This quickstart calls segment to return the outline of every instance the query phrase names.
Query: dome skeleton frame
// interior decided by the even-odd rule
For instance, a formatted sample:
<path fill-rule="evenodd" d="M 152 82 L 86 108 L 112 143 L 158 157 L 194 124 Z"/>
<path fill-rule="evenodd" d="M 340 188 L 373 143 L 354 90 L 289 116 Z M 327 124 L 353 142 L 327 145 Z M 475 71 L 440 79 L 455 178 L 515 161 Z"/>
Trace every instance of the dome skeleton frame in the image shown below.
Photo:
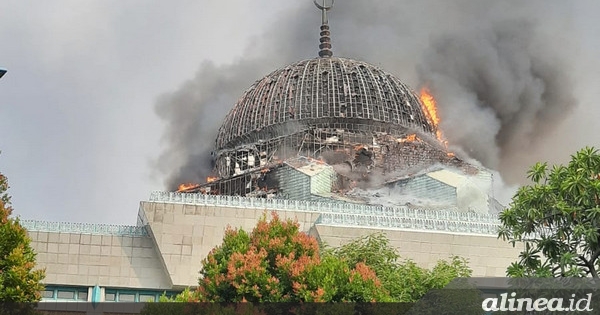
<path fill-rule="evenodd" d="M 416 133 L 425 138 L 435 138 L 435 128 L 424 114 L 418 97 L 410 88 L 388 73 L 370 64 L 345 58 L 317 58 L 299 62 L 273 72 L 257 82 L 245 92 L 225 119 L 216 139 L 216 170 L 219 177 L 225 178 L 268 165 L 298 154 L 316 158 L 325 150 L 334 149 L 354 143 L 368 144 L 373 142 L 374 133 L 390 134 L 400 138 Z"/>

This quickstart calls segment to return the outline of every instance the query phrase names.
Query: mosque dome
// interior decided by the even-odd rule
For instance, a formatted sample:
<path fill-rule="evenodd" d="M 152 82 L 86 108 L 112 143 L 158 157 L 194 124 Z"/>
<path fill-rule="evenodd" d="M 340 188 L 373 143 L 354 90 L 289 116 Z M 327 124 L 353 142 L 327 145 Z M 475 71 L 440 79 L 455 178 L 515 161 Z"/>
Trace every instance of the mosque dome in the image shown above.
<path fill-rule="evenodd" d="M 334 125 L 349 124 L 363 125 L 389 131 L 393 133 L 412 132 L 435 134 L 435 128 L 425 116 L 418 96 L 408 86 L 392 75 L 373 65 L 352 59 L 331 57 L 304 60 L 276 70 L 256 82 L 246 91 L 226 117 L 218 133 L 216 144 L 217 151 L 252 144 L 258 141 L 287 135 L 312 126 L 328 124 Z"/>
<path fill-rule="evenodd" d="M 393 75 L 371 64 L 353 59 L 334 57 L 331 49 L 330 34 L 326 13 L 333 5 L 318 4 L 315 0 L 315 4 L 323 12 L 318 57 L 297 62 L 276 70 L 257 81 L 246 90 L 226 117 L 218 132 L 215 143 L 215 174 L 217 178 L 225 179 L 268 169 L 278 163 L 299 157 L 313 158 L 331 165 L 349 164 L 354 173 L 359 165 L 367 172 L 376 167 L 386 174 L 412 170 L 417 166 L 433 163 L 446 155 L 439 141 L 437 125 L 415 92 Z"/>
<path fill-rule="evenodd" d="M 411 135 L 418 135 L 422 139 L 429 139 L 436 143 L 436 127 L 426 114 L 418 95 L 409 87 L 394 76 L 378 67 L 358 60 L 328 56 L 300 61 L 276 70 L 257 81 L 241 96 L 227 116 L 218 132 L 215 145 L 217 177 L 225 178 L 267 165 L 274 161 L 300 155 L 319 159 L 325 151 L 341 150 L 341 146 L 373 145 L 376 134 L 392 135 L 398 139 Z"/>
<path fill-rule="evenodd" d="M 484 211 L 488 203 L 487 194 L 477 187 L 469 190 L 462 178 L 477 176 L 473 181 L 488 183 L 488 173 L 480 171 L 449 152 L 441 131 L 437 129 L 439 121 L 434 99 L 425 88 L 419 96 L 407 85 L 391 74 L 374 65 L 358 60 L 333 56 L 326 13 L 333 6 L 313 0 L 322 12 L 322 19 L 319 57 L 296 62 L 276 70 L 258 80 L 245 91 L 225 118 L 217 134 L 213 155 L 215 167 L 205 184 L 182 185 L 178 191 L 229 196 L 242 196 L 258 198 L 276 198 L 286 200 L 375 204 L 408 205 L 444 207 L 462 207 L 461 211 Z M 462 201 L 474 196 L 478 196 L 476 205 Z"/>

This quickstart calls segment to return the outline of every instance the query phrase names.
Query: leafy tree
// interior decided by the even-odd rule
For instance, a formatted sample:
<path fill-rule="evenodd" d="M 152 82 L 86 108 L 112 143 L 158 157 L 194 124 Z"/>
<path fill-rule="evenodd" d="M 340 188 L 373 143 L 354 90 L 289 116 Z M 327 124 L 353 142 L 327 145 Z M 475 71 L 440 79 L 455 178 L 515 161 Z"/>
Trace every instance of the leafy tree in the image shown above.
<path fill-rule="evenodd" d="M 363 263 L 359 263 L 350 268 L 347 263 L 332 255 L 321 257 L 316 239 L 299 231 L 299 223 L 289 220 L 283 221 L 274 212 L 270 221 L 263 217 L 251 233 L 241 230 L 227 229 L 222 245 L 212 250 L 204 261 L 198 288 L 190 300 L 212 302 L 330 302 L 340 301 L 355 302 L 390 301 L 389 296 L 372 269 Z"/>
<path fill-rule="evenodd" d="M 501 227 L 499 237 L 510 242 L 514 245 L 518 243 L 524 244 L 524 250 L 519 254 L 519 259 L 507 268 L 507 275 L 515 277 L 571 277 L 590 276 L 598 279 L 600 248 L 600 155 L 595 148 L 587 147 L 575 153 L 567 165 L 556 165 L 549 168 L 547 163 L 537 163 L 527 172 L 527 177 L 532 181 L 531 185 L 521 187 L 513 198 L 510 207 L 500 214 Z"/>
<path fill-rule="evenodd" d="M 44 288 L 41 282 L 45 276 L 44 270 L 35 270 L 35 259 L 36 255 L 30 245 L 30 240 L 25 229 L 19 223 L 19 219 L 10 217 L 12 210 L 10 203 L 10 197 L 6 192 L 9 187 L 6 177 L 0 173 L 0 302 L 35 302 L 41 299 L 40 293 Z"/>
<path fill-rule="evenodd" d="M 449 261 L 445 260 L 438 261 L 435 267 L 430 270 L 420 267 L 411 260 L 401 260 L 396 250 L 390 245 L 389 240 L 382 232 L 365 236 L 357 239 L 336 249 L 329 250 L 331 254 L 345 261 L 350 268 L 363 263 L 373 269 L 383 286 L 390 294 L 393 301 L 400 302 L 414 302 L 419 300 L 428 292 L 433 289 L 442 289 L 454 279 L 461 277 L 470 277 L 472 272 L 464 258 L 452 257 Z"/>

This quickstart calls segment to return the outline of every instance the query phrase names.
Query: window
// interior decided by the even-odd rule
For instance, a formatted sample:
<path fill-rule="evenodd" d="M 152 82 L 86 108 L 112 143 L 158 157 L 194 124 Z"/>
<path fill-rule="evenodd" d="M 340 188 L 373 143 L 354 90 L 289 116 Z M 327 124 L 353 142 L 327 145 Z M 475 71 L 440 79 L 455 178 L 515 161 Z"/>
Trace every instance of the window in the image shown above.
<path fill-rule="evenodd" d="M 136 295 L 133 293 L 119 293 L 118 296 L 118 301 L 121 302 L 135 302 L 136 300 Z"/>
<path fill-rule="evenodd" d="M 116 301 L 116 292 L 112 292 L 106 291 L 105 296 L 105 301 Z"/>
<path fill-rule="evenodd" d="M 83 291 L 81 290 L 77 292 L 77 300 L 80 301 L 87 301 L 88 299 L 88 291 Z"/>
<path fill-rule="evenodd" d="M 54 287 L 50 286 L 45 288 L 45 290 L 41 292 L 42 297 L 42 301 L 87 301 L 88 297 L 88 292 L 89 288 L 85 287 Z"/>
<path fill-rule="evenodd" d="M 74 300 L 75 298 L 75 291 L 68 291 L 58 290 L 57 297 L 57 299 L 59 299 Z"/>
<path fill-rule="evenodd" d="M 158 301 L 160 296 L 164 295 L 168 297 L 173 297 L 178 293 L 172 291 L 168 292 L 164 291 L 136 291 L 128 290 L 106 289 L 105 292 L 105 296 L 104 300 L 107 302 L 154 302 Z"/>
<path fill-rule="evenodd" d="M 140 294 L 139 297 L 139 302 L 154 302 L 156 299 L 156 295 L 154 294 Z"/>

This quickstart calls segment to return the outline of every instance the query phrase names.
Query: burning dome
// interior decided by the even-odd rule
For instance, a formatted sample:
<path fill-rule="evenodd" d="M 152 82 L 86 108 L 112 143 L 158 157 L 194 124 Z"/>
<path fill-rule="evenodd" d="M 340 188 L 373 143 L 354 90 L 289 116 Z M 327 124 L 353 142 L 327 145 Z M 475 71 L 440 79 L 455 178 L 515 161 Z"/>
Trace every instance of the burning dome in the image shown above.
<path fill-rule="evenodd" d="M 260 154 L 266 155 L 273 153 L 284 159 L 281 153 L 269 152 L 269 147 L 277 147 L 280 151 L 285 149 L 276 143 L 286 142 L 286 146 L 297 152 L 305 140 L 306 133 L 316 129 L 343 130 L 352 133 L 362 133 L 383 132 L 400 136 L 417 133 L 435 137 L 436 127 L 425 114 L 418 96 L 410 88 L 395 77 L 379 68 L 364 62 L 350 59 L 332 57 L 311 59 L 298 62 L 277 70 L 253 84 L 238 101 L 227 116 L 219 131 L 216 141 L 216 152 L 217 168 L 221 177 L 231 175 L 226 165 L 232 154 L 241 149 L 255 151 L 257 161 Z"/>
<path fill-rule="evenodd" d="M 295 157 L 306 157 L 318 159 L 332 165 L 348 163 L 353 172 L 358 164 L 370 169 L 377 166 L 385 173 L 407 170 L 423 164 L 431 164 L 428 158 L 423 158 L 423 149 L 412 150 L 420 154 L 399 151 L 398 145 L 416 144 L 423 145 L 428 141 L 428 157 L 446 156 L 441 140 L 441 133 L 437 129 L 438 119 L 432 99 L 427 98 L 423 101 L 406 85 L 392 75 L 370 64 L 352 59 L 333 57 L 326 14 L 332 5 L 319 4 L 314 1 L 323 14 L 322 19 L 319 57 L 301 61 L 276 70 L 256 82 L 246 91 L 226 117 L 217 135 L 214 152 L 217 178 L 225 179 L 254 172 Z"/>
<path fill-rule="evenodd" d="M 449 152 L 438 127 L 439 119 L 433 97 L 425 89 L 418 95 L 396 77 L 373 65 L 353 59 L 333 57 L 326 14 L 330 6 L 316 4 L 323 12 L 319 57 L 297 62 L 276 70 L 257 81 L 241 96 L 225 119 L 217 134 L 213 155 L 215 160 L 214 176 L 208 177 L 206 184 L 182 184 L 178 191 L 233 196 L 243 196 L 297 200 L 317 200 L 368 203 L 377 202 L 372 195 L 387 194 L 380 189 L 392 191 L 410 189 L 412 196 L 432 198 L 445 204 L 450 200 L 462 200 L 463 195 L 477 195 L 464 187 L 471 187 L 450 173 L 424 175 L 441 164 L 472 175 L 479 172 Z"/>

